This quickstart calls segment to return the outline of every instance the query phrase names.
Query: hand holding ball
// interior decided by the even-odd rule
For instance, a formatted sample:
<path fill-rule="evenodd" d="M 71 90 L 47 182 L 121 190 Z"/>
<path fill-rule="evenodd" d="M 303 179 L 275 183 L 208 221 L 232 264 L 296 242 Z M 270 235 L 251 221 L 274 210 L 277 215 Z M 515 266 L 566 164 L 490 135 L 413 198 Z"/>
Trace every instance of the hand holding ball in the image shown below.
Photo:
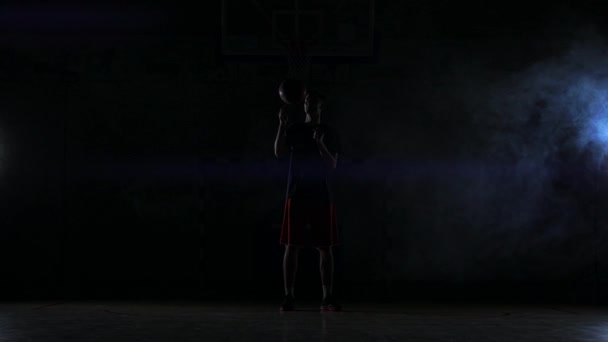
<path fill-rule="evenodd" d="M 288 121 L 287 105 L 283 105 L 283 106 L 279 111 L 279 119 L 280 123 L 284 124 Z"/>
<path fill-rule="evenodd" d="M 294 79 L 285 79 L 280 85 L 278 90 L 280 98 L 287 104 L 297 104 L 303 101 L 306 93 L 306 87 L 303 81 L 298 80 Z"/>
<path fill-rule="evenodd" d="M 313 139 L 319 144 L 323 143 L 324 141 L 325 134 L 320 128 L 316 128 L 314 131 L 313 135 Z"/>

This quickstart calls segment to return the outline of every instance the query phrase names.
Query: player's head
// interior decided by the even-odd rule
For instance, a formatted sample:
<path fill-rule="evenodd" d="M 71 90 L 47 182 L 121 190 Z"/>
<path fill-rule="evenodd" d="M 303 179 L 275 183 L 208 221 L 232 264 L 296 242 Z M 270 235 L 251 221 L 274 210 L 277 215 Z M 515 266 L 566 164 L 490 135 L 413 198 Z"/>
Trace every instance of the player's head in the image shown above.
<path fill-rule="evenodd" d="M 307 115 L 316 117 L 320 116 L 325 106 L 325 97 L 315 90 L 308 90 L 305 96 L 304 103 L 304 109 Z"/>

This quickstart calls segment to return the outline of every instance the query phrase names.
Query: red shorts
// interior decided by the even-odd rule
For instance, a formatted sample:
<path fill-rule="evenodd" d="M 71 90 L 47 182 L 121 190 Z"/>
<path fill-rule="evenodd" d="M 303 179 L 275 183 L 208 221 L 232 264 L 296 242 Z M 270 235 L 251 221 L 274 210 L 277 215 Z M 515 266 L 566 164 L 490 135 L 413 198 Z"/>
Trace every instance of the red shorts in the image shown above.
<path fill-rule="evenodd" d="M 330 246 L 338 244 L 338 233 L 335 209 L 332 201 L 319 201 L 288 198 L 285 203 L 284 213 L 280 239 L 281 244 L 298 246 L 303 247 L 313 247 Z"/>

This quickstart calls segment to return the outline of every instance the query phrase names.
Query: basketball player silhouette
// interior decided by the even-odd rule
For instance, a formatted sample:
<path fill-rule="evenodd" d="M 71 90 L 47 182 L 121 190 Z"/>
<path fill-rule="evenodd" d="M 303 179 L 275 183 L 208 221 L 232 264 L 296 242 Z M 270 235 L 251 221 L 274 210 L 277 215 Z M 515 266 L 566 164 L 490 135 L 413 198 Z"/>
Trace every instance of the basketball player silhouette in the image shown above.
<path fill-rule="evenodd" d="M 323 293 L 321 311 L 338 311 L 341 307 L 336 301 L 333 291 L 334 260 L 332 247 L 339 243 L 335 209 L 330 177 L 336 167 L 340 145 L 338 134 L 334 128 L 321 122 L 321 117 L 325 104 L 325 98 L 316 91 L 307 91 L 304 100 L 305 122 L 298 122 L 287 127 L 287 109 L 285 105 L 279 112 L 279 126 L 274 145 L 274 151 L 277 158 L 289 157 L 289 169 L 287 189 L 280 238 L 279 242 L 285 246 L 283 265 L 285 296 L 280 309 L 284 311 L 294 310 L 295 304 L 294 287 L 297 269 L 299 247 L 316 247 L 320 254 L 320 271 Z"/>

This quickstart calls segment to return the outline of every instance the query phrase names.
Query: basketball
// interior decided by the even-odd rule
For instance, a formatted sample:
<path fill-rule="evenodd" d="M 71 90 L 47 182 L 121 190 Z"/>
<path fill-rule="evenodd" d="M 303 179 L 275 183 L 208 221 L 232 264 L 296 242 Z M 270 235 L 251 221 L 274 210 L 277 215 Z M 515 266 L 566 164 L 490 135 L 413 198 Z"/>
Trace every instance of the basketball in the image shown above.
<path fill-rule="evenodd" d="M 306 88 L 304 82 L 299 80 L 291 79 L 286 79 L 279 85 L 279 96 L 285 103 L 290 104 L 296 104 L 301 102 L 304 98 L 306 92 Z"/>

